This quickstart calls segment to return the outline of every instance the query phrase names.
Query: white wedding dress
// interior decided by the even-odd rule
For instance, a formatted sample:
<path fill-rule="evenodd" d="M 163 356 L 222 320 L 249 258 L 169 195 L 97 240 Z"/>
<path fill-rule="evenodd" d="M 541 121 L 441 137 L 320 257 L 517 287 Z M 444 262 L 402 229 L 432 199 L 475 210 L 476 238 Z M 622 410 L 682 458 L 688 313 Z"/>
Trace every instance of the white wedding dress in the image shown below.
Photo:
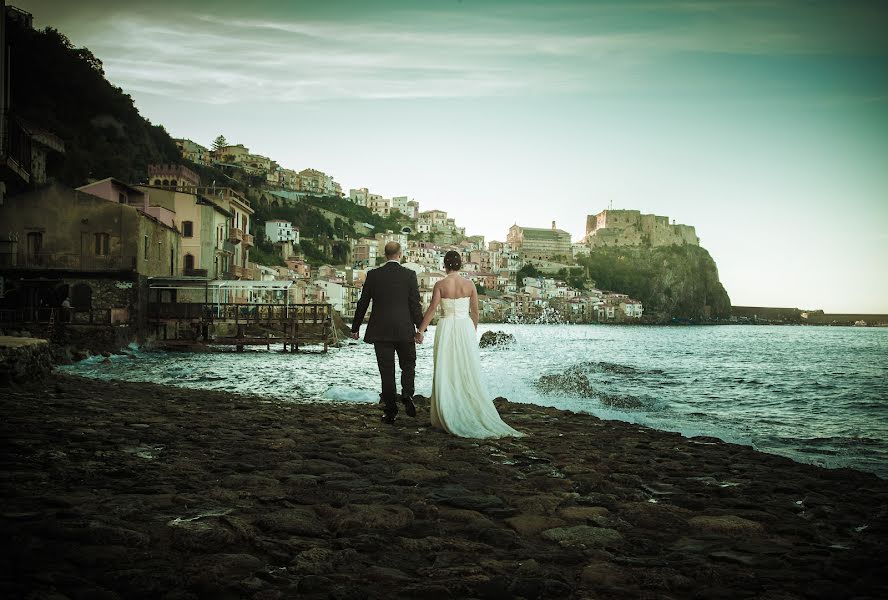
<path fill-rule="evenodd" d="M 434 368 L 430 410 L 431 424 L 459 437 L 472 438 L 491 438 L 525 435 L 503 422 L 486 390 L 482 378 L 478 345 L 475 328 L 469 314 L 469 297 L 457 298 L 442 298 L 441 303 L 444 314 L 439 320 L 435 332 L 434 347 Z"/>

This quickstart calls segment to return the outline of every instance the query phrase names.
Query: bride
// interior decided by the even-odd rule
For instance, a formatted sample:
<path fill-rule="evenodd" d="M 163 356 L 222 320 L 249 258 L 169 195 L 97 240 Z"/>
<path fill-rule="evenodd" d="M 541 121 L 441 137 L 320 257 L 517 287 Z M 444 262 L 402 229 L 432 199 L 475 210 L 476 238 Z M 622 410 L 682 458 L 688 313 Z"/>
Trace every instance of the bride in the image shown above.
<path fill-rule="evenodd" d="M 482 381 L 476 331 L 479 317 L 477 292 L 472 282 L 460 276 L 461 257 L 458 252 L 448 251 L 443 259 L 447 276 L 434 286 L 431 302 L 418 329 L 418 334 L 423 334 L 429 326 L 439 304 L 443 307 L 444 314 L 437 324 L 433 348 L 434 366 L 430 413 L 432 425 L 456 436 L 468 438 L 487 438 L 524 435 L 502 421 Z"/>

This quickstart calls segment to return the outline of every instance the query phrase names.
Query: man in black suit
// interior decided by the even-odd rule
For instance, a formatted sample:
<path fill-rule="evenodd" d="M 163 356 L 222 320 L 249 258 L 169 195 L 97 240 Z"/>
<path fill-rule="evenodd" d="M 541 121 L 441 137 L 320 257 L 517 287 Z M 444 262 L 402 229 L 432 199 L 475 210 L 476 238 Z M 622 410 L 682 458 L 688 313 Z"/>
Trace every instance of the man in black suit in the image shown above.
<path fill-rule="evenodd" d="M 413 271 L 400 266 L 401 248 L 397 242 L 388 242 L 384 250 L 387 262 L 379 268 L 369 270 L 357 305 L 351 331 L 352 339 L 358 339 L 360 326 L 372 299 L 373 308 L 364 338 L 365 342 L 374 344 L 382 386 L 381 396 L 384 407 L 382 420 L 387 423 L 394 423 L 398 410 L 396 394 L 394 356 L 397 352 L 401 373 L 401 400 L 409 416 L 415 416 L 416 410 L 413 400 L 416 357 L 416 343 L 422 342 L 422 335 L 415 330 L 421 324 L 423 316 L 421 310 L 417 279 Z"/>

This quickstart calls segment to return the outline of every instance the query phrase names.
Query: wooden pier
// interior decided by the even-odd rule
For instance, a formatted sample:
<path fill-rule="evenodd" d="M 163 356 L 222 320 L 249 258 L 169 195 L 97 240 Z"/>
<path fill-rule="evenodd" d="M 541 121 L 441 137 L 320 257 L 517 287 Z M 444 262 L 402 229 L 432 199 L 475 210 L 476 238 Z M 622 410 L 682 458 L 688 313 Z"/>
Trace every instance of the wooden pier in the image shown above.
<path fill-rule="evenodd" d="M 269 351 L 272 345 L 281 344 L 284 351 L 297 352 L 302 345 L 322 345 L 325 353 L 332 344 L 338 343 L 338 335 L 333 323 L 333 310 L 331 304 L 284 304 L 202 303 L 148 303 L 148 324 L 158 347 L 177 348 L 203 348 L 211 346 L 233 346 L 240 352 L 247 346 L 266 346 Z"/>

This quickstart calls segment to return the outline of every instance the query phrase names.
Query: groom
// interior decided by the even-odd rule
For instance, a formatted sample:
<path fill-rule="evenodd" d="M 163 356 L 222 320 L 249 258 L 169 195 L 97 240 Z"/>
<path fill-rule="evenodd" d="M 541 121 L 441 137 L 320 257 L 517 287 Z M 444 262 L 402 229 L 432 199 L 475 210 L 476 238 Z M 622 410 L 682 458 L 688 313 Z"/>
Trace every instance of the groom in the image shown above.
<path fill-rule="evenodd" d="M 371 300 L 373 308 L 364 338 L 365 342 L 374 344 L 377 362 L 382 384 L 383 423 L 394 423 L 397 413 L 394 357 L 396 353 L 401 370 L 401 400 L 408 415 L 412 417 L 416 415 L 416 408 L 413 402 L 416 355 L 415 343 L 422 341 L 422 335 L 415 330 L 423 320 L 416 276 L 413 271 L 400 266 L 401 246 L 396 242 L 388 242 L 384 249 L 386 263 L 378 268 L 369 270 L 357 305 L 351 331 L 351 338 L 359 339 L 359 330 Z"/>

